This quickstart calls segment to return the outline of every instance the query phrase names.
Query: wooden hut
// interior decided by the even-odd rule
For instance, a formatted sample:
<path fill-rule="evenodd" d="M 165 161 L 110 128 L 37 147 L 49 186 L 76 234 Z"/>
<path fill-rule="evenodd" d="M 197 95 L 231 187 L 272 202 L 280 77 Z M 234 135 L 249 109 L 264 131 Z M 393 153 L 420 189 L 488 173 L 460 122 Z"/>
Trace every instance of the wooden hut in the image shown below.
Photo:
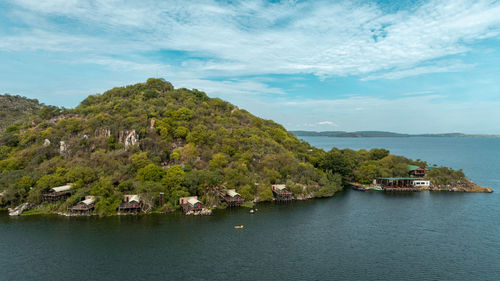
<path fill-rule="evenodd" d="M 48 193 L 46 193 L 42 194 L 42 200 L 46 202 L 54 202 L 59 201 L 59 200 L 68 198 L 71 194 L 71 184 L 67 184 L 67 185 L 51 188 Z"/>
<path fill-rule="evenodd" d="M 418 166 L 414 165 L 408 165 L 408 169 L 409 171 L 408 173 L 411 178 L 411 176 L 418 177 L 422 177 L 426 176 L 427 172 L 427 170 Z"/>
<path fill-rule="evenodd" d="M 183 197 L 179 198 L 179 204 L 182 208 L 185 213 L 203 211 L 204 207 L 201 202 L 201 201 L 198 200 L 198 196 L 192 196 L 188 197 Z"/>
<path fill-rule="evenodd" d="M 93 196 L 86 196 L 84 200 L 70 207 L 68 207 L 68 211 L 75 213 L 86 214 L 90 213 L 94 208 L 95 201 L 95 197 Z"/>
<path fill-rule="evenodd" d="M 230 190 L 225 190 L 225 194 L 223 197 L 224 200 L 229 207 L 240 206 L 244 201 L 244 200 L 239 193 L 236 192 L 235 189 L 228 189 Z"/>
<path fill-rule="evenodd" d="M 276 184 L 271 186 L 272 191 L 274 196 L 277 201 L 289 201 L 293 200 L 293 197 L 292 192 L 287 189 L 285 184 Z"/>
<path fill-rule="evenodd" d="M 137 213 L 141 211 L 143 205 L 141 199 L 139 195 L 126 195 L 125 194 L 123 203 L 121 203 L 118 209 L 119 212 Z"/>

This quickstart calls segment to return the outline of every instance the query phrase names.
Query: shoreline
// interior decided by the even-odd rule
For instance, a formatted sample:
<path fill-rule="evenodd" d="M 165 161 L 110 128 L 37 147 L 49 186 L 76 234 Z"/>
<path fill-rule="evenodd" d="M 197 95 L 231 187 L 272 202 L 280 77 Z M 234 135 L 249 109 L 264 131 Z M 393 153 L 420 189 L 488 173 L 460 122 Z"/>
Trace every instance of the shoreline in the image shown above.
<path fill-rule="evenodd" d="M 165 212 L 155 211 L 135 213 L 122 213 L 118 212 L 113 214 L 102 215 L 102 216 L 96 213 L 82 214 L 58 211 L 56 212 L 37 212 L 36 207 L 40 207 L 42 205 L 39 205 L 18 215 L 17 217 L 42 216 L 52 215 L 62 217 L 97 217 L 101 218 L 108 217 L 133 216 L 156 215 L 160 215 L 173 214 L 177 213 L 182 216 L 190 217 L 195 216 L 211 216 L 214 211 L 226 211 L 233 208 L 225 208 L 223 209 L 215 207 L 211 209 L 209 214 L 188 214 L 184 213 L 179 208 L 171 212 Z M 456 187 L 452 188 L 424 188 L 413 191 L 415 192 L 451 192 L 474 193 L 494 193 L 493 189 L 489 187 L 474 186 L 473 188 Z M 250 214 L 253 214 L 253 211 L 258 204 L 266 204 L 279 203 L 279 201 L 275 199 L 270 201 L 252 202 L 255 204 L 251 207 L 240 206 L 235 208 L 244 208 L 248 209 Z M 336 195 L 324 197 L 301 196 L 291 201 L 296 201 L 300 202 L 321 199 L 326 199 L 334 197 Z M 372 186 L 362 185 L 368 191 L 381 191 L 385 193 L 406 193 L 409 191 L 391 191 L 377 190 Z M 9 212 L 8 208 L 0 208 L 0 212 Z M 346 191 L 346 187 L 341 191 Z"/>

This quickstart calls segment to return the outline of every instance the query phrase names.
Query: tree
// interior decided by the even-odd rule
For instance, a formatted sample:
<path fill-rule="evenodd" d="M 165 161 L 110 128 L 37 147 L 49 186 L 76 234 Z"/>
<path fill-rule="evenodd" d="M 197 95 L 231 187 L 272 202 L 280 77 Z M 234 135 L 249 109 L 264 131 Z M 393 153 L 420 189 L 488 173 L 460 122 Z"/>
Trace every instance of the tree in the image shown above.
<path fill-rule="evenodd" d="M 197 158 L 199 154 L 198 150 L 195 145 L 188 143 L 188 144 L 184 146 L 181 153 L 182 155 L 182 159 L 184 162 L 192 165 L 195 161 Z"/>
<path fill-rule="evenodd" d="M 356 181 L 362 183 L 366 183 L 366 184 L 370 183 L 377 177 L 378 173 L 378 169 L 376 165 L 372 163 L 364 163 L 360 168 L 355 171 L 355 175 Z"/>
<path fill-rule="evenodd" d="M 150 164 L 152 164 L 152 162 L 148 157 L 147 152 L 140 152 L 136 153 L 131 156 L 132 168 L 136 171 Z"/>
<path fill-rule="evenodd" d="M 210 167 L 214 169 L 216 169 L 223 168 L 226 164 L 227 166 L 228 161 L 225 154 L 223 153 L 215 153 L 212 158 L 209 162 Z"/>
<path fill-rule="evenodd" d="M 369 157 L 373 160 L 379 160 L 389 155 L 389 151 L 385 149 L 379 149 L 373 148 L 375 149 L 371 149 L 370 152 L 371 157 Z"/>
<path fill-rule="evenodd" d="M 137 174 L 136 179 L 141 182 L 151 181 L 156 182 L 160 182 L 166 173 L 165 174 L 165 170 L 161 167 L 157 165 L 153 164 L 150 164 L 146 166 L 140 169 L 139 169 Z"/>
<path fill-rule="evenodd" d="M 189 131 L 186 127 L 180 126 L 175 129 L 174 134 L 175 137 L 184 139 L 188 135 Z"/>
<path fill-rule="evenodd" d="M 176 190 L 181 189 L 181 185 L 184 183 L 184 179 L 185 173 L 182 168 L 178 165 L 174 165 L 168 169 L 165 176 L 162 181 L 162 185 L 163 183 L 171 193 L 173 191 Z"/>

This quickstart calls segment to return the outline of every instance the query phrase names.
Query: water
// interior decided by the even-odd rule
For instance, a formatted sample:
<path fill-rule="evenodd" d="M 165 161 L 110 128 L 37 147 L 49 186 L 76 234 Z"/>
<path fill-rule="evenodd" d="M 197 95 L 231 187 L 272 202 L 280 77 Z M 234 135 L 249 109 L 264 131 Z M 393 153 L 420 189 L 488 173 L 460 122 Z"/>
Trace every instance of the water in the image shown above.
<path fill-rule="evenodd" d="M 500 202 L 499 193 L 486 194 L 438 193 L 387 194 L 380 192 L 359 192 L 348 190 L 328 199 L 313 200 L 286 205 L 262 204 L 256 214 L 250 215 L 245 208 L 218 212 L 210 217 L 186 217 L 179 214 L 129 217 L 91 218 L 68 218 L 55 216 L 10 218 L 0 213 L 0 280 L 50 280 L 169 279 L 194 280 L 397 280 L 499 280 L 500 274 Z M 313 137 L 306 139 L 314 145 L 327 149 L 333 146 L 357 148 L 385 147 L 395 153 L 428 160 L 432 163 L 461 168 L 476 182 L 500 190 L 497 172 L 500 167 L 494 160 L 500 159 L 500 139 L 412 139 L 350 139 Z M 245 229 L 237 230 L 232 226 L 244 224 Z"/>

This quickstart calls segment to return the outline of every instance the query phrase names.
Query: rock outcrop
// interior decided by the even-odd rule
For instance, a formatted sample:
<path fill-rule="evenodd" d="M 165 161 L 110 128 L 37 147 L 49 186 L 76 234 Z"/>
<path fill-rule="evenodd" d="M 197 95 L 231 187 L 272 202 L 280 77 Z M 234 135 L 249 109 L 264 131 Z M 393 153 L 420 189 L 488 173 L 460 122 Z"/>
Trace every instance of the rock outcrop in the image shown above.
<path fill-rule="evenodd" d="M 139 138 L 135 130 L 127 131 L 129 130 L 123 130 L 125 131 L 120 131 L 119 136 L 119 142 L 123 144 L 125 148 L 128 148 L 129 147 L 137 144 L 139 140 Z"/>
<path fill-rule="evenodd" d="M 22 203 L 22 204 L 14 208 L 10 208 L 8 209 L 9 213 L 9 216 L 18 216 L 22 214 L 24 212 L 34 207 L 34 204 L 30 203 Z"/>
<path fill-rule="evenodd" d="M 105 137 L 110 137 L 111 135 L 111 130 L 106 128 L 98 128 L 100 129 L 96 129 L 95 134 L 96 137 L 102 136 Z"/>
<path fill-rule="evenodd" d="M 67 150 L 67 143 L 66 145 L 65 141 L 60 141 L 60 145 L 59 150 L 60 155 L 63 156 L 66 154 Z"/>

